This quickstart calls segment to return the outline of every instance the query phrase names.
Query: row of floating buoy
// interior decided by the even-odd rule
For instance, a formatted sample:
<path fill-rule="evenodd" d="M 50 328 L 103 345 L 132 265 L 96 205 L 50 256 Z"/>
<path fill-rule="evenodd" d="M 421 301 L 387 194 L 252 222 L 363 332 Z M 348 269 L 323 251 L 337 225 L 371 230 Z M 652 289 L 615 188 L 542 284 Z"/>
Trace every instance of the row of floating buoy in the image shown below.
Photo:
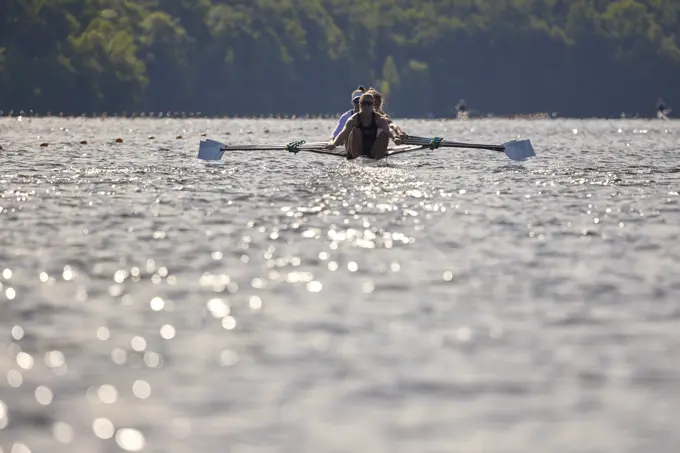
<path fill-rule="evenodd" d="M 114 140 L 114 143 L 123 143 L 123 139 L 119 137 Z M 78 143 L 81 145 L 87 145 L 89 141 L 85 140 L 82 140 Z M 50 143 L 44 142 L 40 144 L 40 147 L 48 147 Z M 183 135 L 177 135 L 175 138 L 179 140 L 184 139 Z M 150 140 L 154 140 L 156 136 L 148 136 L 149 141 Z M 200 135 L 201 137 L 205 137 L 208 135 L 205 133 L 201 133 Z M 3 150 L 2 146 L 0 146 L 0 150 Z"/>
<path fill-rule="evenodd" d="M 480 119 L 544 119 L 557 118 L 557 112 L 548 113 L 550 112 L 536 112 L 534 113 L 524 113 L 504 115 L 498 115 L 488 114 Z"/>
<path fill-rule="evenodd" d="M 142 112 L 129 114 L 126 112 L 109 114 L 105 112 L 103 113 L 92 113 L 88 114 L 84 113 L 77 115 L 60 112 L 56 114 L 49 112 L 45 114 L 34 112 L 33 110 L 25 111 L 24 110 L 18 111 L 11 110 L 6 113 L 0 109 L 0 116 L 12 117 L 43 118 L 99 118 L 103 119 L 108 118 L 112 118 L 116 119 L 121 118 L 131 119 L 142 118 L 180 118 L 184 119 L 188 118 L 211 119 L 334 119 L 342 115 L 342 113 L 330 114 L 324 113 L 299 115 L 293 114 L 246 115 L 207 115 L 200 112 Z"/>
<path fill-rule="evenodd" d="M 113 140 L 113 143 L 119 144 L 124 142 L 123 138 L 118 137 Z M 81 145 L 86 145 L 90 143 L 84 139 L 78 142 Z M 43 147 L 49 147 L 49 142 L 43 142 L 38 146 Z M 180 134 L 175 137 L 178 141 L 184 139 L 184 136 Z M 148 140 L 154 140 L 156 137 L 152 135 L 148 136 Z M 207 133 L 200 133 L 199 135 L 202 137 L 207 137 Z M 251 135 L 253 131 L 241 131 Z M 266 128 L 263 133 L 269 133 L 270 131 Z M 225 132 L 224 135 L 231 135 L 231 132 Z M 4 149 L 0 144 L 0 151 Z"/>

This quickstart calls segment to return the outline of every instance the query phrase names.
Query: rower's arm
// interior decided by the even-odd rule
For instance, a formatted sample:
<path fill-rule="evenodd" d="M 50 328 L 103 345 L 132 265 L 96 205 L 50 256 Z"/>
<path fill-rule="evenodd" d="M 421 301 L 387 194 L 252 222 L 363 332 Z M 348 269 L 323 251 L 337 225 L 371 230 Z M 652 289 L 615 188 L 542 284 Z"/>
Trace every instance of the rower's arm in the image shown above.
<path fill-rule="evenodd" d="M 396 123 L 392 122 L 391 124 L 390 122 L 390 127 L 395 135 L 399 136 L 403 136 L 406 135 L 404 131 Z"/>
<path fill-rule="evenodd" d="M 346 122 L 341 132 L 333 139 L 330 142 L 331 145 L 336 146 L 345 142 L 345 141 L 353 128 L 354 116 L 351 116 Z"/>
<path fill-rule="evenodd" d="M 385 118 L 380 118 L 376 120 L 376 124 L 389 138 L 394 140 L 395 139 L 395 135 L 392 130 L 392 129 L 389 124 Z"/>
<path fill-rule="evenodd" d="M 352 116 L 353 112 L 352 110 L 345 112 L 340 118 L 331 136 L 331 139 L 335 139 L 340 134 L 347 122 L 348 118 Z"/>

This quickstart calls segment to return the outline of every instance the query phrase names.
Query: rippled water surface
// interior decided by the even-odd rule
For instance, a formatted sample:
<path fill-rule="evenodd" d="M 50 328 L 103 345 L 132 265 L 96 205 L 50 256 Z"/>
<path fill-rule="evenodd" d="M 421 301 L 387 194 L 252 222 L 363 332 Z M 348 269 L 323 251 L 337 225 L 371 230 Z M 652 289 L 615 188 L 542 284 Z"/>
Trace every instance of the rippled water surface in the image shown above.
<path fill-rule="evenodd" d="M 275 152 L 233 152 L 214 164 L 195 159 L 200 135 L 230 143 L 273 143 L 325 139 L 334 122 L 329 120 L 228 120 L 2 119 L 0 128 L 0 452 L 304 452 L 618 453 L 679 451 L 678 408 L 680 401 L 680 123 L 669 121 L 403 121 L 404 130 L 414 135 L 441 135 L 452 140 L 499 143 L 515 138 L 532 138 L 538 158 L 518 164 L 494 152 L 443 149 L 396 156 L 379 166 L 366 166 L 329 156 Z"/>

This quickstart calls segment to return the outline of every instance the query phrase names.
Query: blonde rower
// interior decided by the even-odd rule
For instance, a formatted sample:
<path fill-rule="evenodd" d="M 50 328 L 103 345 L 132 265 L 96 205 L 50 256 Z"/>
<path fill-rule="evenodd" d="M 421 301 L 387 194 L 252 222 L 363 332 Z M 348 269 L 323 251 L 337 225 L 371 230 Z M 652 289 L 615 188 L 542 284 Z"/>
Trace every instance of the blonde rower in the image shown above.
<path fill-rule="evenodd" d="M 387 120 L 394 135 L 400 138 L 406 136 L 405 132 L 393 121 L 389 115 L 385 113 L 383 108 L 385 104 L 383 95 L 375 89 L 371 87 L 367 92 L 373 95 L 375 102 L 374 110 L 381 115 Z"/>

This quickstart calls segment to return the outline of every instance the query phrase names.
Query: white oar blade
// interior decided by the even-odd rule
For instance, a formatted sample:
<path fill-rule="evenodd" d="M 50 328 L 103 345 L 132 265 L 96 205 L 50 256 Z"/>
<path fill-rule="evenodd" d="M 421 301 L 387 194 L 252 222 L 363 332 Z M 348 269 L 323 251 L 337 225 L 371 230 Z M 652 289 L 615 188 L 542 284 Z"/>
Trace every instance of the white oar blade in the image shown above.
<path fill-rule="evenodd" d="M 535 157 L 536 155 L 530 140 L 514 140 L 504 144 L 504 150 L 507 156 L 512 160 L 521 161 L 531 157 Z"/>
<path fill-rule="evenodd" d="M 198 158 L 202 160 L 215 161 L 219 161 L 221 158 L 223 153 L 222 149 L 224 145 L 222 143 L 209 139 L 201 142 L 200 141 L 199 148 Z"/>

